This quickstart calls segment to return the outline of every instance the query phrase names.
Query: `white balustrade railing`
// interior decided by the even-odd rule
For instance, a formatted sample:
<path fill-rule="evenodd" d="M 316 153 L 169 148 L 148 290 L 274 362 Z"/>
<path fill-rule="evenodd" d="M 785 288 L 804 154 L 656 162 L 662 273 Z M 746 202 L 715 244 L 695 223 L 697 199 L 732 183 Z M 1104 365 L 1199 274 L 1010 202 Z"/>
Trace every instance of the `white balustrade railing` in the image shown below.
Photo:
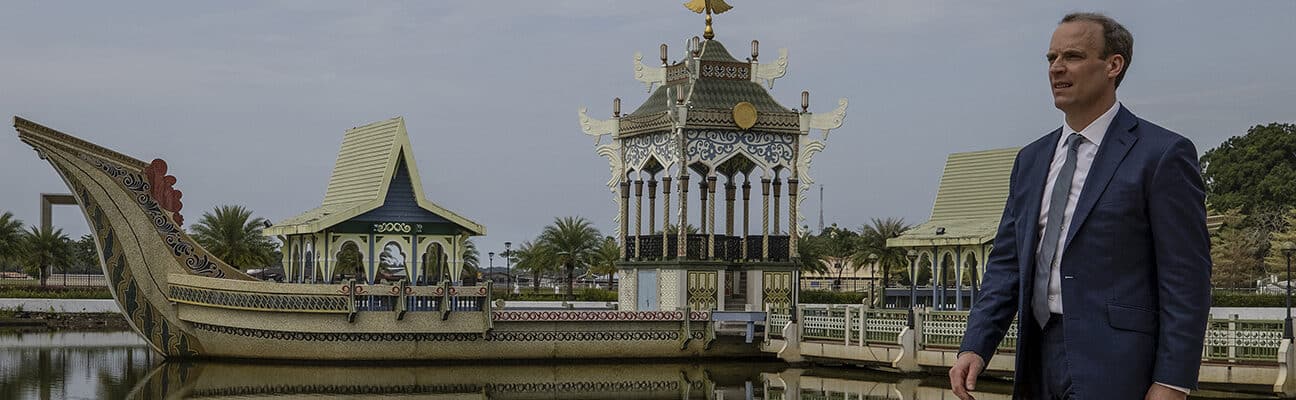
<path fill-rule="evenodd" d="M 803 304 L 798 307 L 801 316 L 800 333 L 802 340 L 832 341 L 855 346 L 872 345 L 897 346 L 899 334 L 908 324 L 908 309 L 874 309 L 861 305 L 833 305 Z M 1202 360 L 1209 362 L 1238 363 L 1277 363 L 1279 346 L 1282 340 L 1283 320 L 1246 320 L 1234 318 L 1230 319 L 1213 319 L 1208 323 Z M 968 313 L 964 311 L 936 311 L 921 309 L 915 311 L 915 323 L 921 324 L 919 346 L 923 349 L 958 349 L 966 329 Z M 781 337 L 781 329 L 790 319 L 790 315 L 772 312 L 768 316 L 770 337 Z M 1015 320 L 999 347 L 999 351 L 1012 351 L 1016 344 L 1018 328 Z"/>

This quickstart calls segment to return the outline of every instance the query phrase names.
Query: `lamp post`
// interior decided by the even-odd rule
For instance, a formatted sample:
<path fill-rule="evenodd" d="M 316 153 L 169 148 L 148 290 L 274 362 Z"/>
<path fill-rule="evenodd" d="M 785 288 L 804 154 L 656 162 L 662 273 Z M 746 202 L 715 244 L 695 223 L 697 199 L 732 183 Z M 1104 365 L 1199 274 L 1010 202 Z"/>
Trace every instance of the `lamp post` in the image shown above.
<path fill-rule="evenodd" d="M 870 274 L 869 278 L 870 286 L 869 290 L 870 296 L 870 305 L 876 305 L 877 296 L 875 291 L 876 271 L 878 256 L 876 253 L 869 253 L 868 259 L 870 266 Z"/>
<path fill-rule="evenodd" d="M 506 292 L 505 298 L 508 298 L 510 293 L 514 290 L 513 285 L 513 277 L 511 273 L 511 259 L 513 254 L 511 251 L 511 242 L 507 240 L 504 244 L 506 249 L 504 253 L 504 256 L 506 260 L 506 282 L 509 288 Z"/>
<path fill-rule="evenodd" d="M 1283 243 L 1282 248 L 1282 252 L 1286 258 L 1287 276 L 1286 289 L 1287 293 L 1286 300 L 1286 318 L 1284 322 L 1284 339 L 1291 341 L 1293 338 L 1293 321 L 1291 311 L 1292 288 L 1291 285 L 1292 281 L 1291 262 L 1293 254 L 1296 254 L 1296 243 L 1288 241 Z"/>
<path fill-rule="evenodd" d="M 488 274 L 494 272 L 493 269 L 493 258 L 495 254 L 494 252 L 488 252 L 489 264 L 488 270 Z M 490 279 L 493 281 L 493 278 Z"/>
<path fill-rule="evenodd" d="M 914 308 L 916 307 L 916 283 L 917 269 L 916 260 L 918 255 L 916 250 L 911 249 L 907 251 L 906 256 L 910 264 L 910 296 L 910 300 L 908 316 L 908 324 L 910 328 L 913 328 L 915 324 Z"/>

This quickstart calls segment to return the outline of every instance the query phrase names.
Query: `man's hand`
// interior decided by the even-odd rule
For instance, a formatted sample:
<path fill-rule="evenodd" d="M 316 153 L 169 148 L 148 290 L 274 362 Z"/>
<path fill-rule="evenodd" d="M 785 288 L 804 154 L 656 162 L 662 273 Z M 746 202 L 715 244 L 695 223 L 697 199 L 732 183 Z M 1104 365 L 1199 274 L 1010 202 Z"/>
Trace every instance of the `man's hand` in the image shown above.
<path fill-rule="evenodd" d="M 1162 385 L 1153 383 L 1149 389 L 1145 397 L 1145 400 L 1182 400 L 1187 399 L 1188 394 Z"/>
<path fill-rule="evenodd" d="M 955 395 L 962 400 L 973 400 L 974 398 L 969 392 L 975 389 L 976 379 L 985 367 L 985 363 L 982 357 L 971 351 L 965 351 L 959 355 L 954 365 L 950 370 L 949 374 L 951 386 Z M 1154 399 L 1151 392 L 1150 391 L 1148 399 Z M 1155 397 L 1159 400 L 1163 397 Z M 1170 399 L 1168 396 L 1164 399 Z"/>

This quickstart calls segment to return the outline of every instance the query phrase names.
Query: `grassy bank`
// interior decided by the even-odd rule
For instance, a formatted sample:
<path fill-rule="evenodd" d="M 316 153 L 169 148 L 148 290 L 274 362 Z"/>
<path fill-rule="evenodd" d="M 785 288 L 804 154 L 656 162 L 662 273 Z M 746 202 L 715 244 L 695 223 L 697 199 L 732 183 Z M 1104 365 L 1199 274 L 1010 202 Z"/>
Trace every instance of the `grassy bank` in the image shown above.
<path fill-rule="evenodd" d="M 0 287 L 0 298 L 32 298 L 55 299 L 112 299 L 111 292 L 105 287 L 45 287 L 25 285 L 5 285 Z"/>

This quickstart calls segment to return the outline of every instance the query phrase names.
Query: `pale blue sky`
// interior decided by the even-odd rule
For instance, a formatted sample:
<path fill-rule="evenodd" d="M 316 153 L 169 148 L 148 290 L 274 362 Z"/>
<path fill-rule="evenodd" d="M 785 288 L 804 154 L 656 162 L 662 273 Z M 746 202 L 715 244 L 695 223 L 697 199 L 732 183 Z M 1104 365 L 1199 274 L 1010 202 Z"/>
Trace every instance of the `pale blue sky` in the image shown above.
<path fill-rule="evenodd" d="M 478 239 L 483 253 L 531 238 L 556 215 L 584 215 L 610 234 L 615 208 L 606 189 L 607 167 L 577 126 L 576 109 L 588 105 L 591 115 L 606 118 L 617 95 L 633 110 L 648 95 L 632 75 L 632 55 L 638 50 L 654 61 L 658 44 L 667 42 L 678 60 L 686 38 L 700 34 L 703 20 L 674 1 L 573 1 L 415 2 L 326 2 L 320 1 L 107 3 L 103 2 L 11 2 L 0 11 L 0 115 L 20 115 L 144 160 L 164 157 L 179 180 L 188 222 L 218 204 L 242 204 L 275 221 L 319 205 L 344 129 L 397 115 L 405 116 L 428 197 L 487 226 L 490 236 Z M 841 96 L 852 100 L 844 128 L 833 132 L 827 149 L 816 157 L 812 175 L 827 188 L 826 220 L 855 228 L 871 217 L 898 216 L 915 223 L 926 220 L 947 153 L 1020 146 L 1060 125 L 1061 114 L 1051 106 L 1043 54 L 1056 21 L 1068 11 L 1103 11 L 1123 22 L 1135 35 L 1134 62 L 1118 95 L 1136 114 L 1192 138 L 1202 152 L 1258 123 L 1296 121 L 1295 2 L 1289 0 L 1211 1 L 950 1 L 874 0 L 765 1 L 729 0 L 737 8 L 714 19 L 717 38 L 742 59 L 752 38 L 762 41 L 762 60 L 773 60 L 779 47 L 790 49 L 789 72 L 773 88 L 774 97 L 793 107 L 802 89 L 812 91 L 812 111 L 829 111 Z M 11 135 L 0 141 L 0 210 L 11 210 L 30 225 L 38 221 L 38 192 L 67 192 L 49 166 Z M 84 219 L 71 209 L 59 209 L 55 222 L 76 237 L 86 231 Z M 816 195 L 805 203 L 806 224 L 816 227 L 819 204 Z"/>

